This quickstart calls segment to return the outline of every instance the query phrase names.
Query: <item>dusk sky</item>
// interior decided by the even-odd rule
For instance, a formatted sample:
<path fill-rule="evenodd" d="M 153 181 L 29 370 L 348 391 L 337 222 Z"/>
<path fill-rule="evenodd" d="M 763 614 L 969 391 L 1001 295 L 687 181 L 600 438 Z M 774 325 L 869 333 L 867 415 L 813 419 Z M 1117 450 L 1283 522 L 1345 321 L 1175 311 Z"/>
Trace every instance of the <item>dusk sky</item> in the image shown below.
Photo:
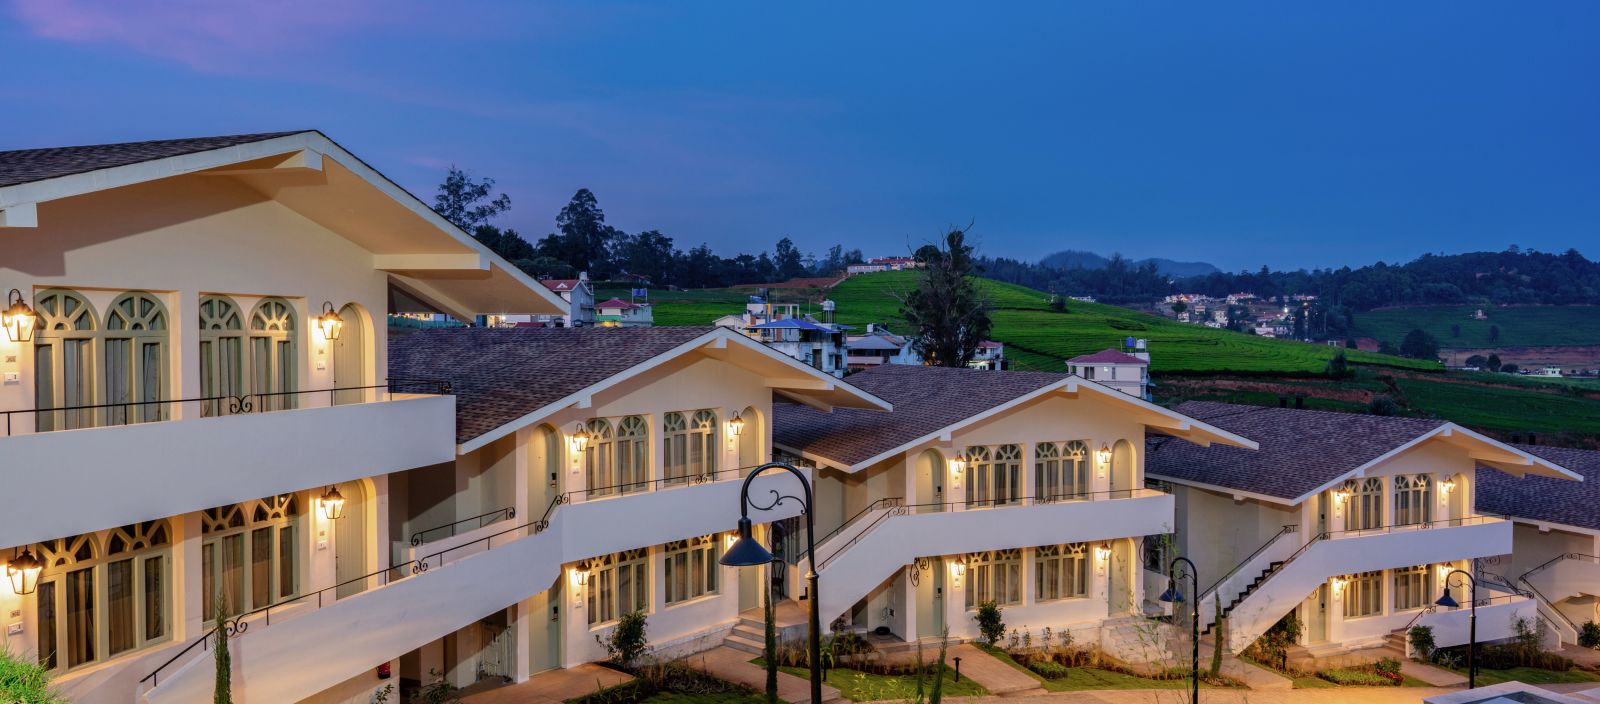
<path fill-rule="evenodd" d="M 318 128 L 427 201 L 451 163 L 497 180 L 515 207 L 501 222 L 537 240 L 576 188 L 590 187 L 617 228 L 662 230 L 684 248 L 705 241 L 722 254 L 768 249 L 784 234 L 818 255 L 835 242 L 890 256 L 971 220 L 983 254 L 1033 259 L 1063 248 L 1212 262 L 1227 269 L 1342 265 L 1505 246 L 1600 253 L 1600 2 L 1071 3 L 508 3 L 293 0 L 246 5 L 198 0 L 141 4 L 114 0 L 0 0 L 0 59 L 7 79 L 0 105 L 0 149 Z"/>

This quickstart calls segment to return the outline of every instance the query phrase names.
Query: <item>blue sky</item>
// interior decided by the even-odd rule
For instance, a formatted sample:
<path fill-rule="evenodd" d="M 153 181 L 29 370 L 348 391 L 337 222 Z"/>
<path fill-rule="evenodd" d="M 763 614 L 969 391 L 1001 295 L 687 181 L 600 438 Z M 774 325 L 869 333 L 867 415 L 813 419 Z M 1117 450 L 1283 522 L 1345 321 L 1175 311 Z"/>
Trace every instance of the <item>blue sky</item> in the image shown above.
<path fill-rule="evenodd" d="M 835 241 L 890 256 L 969 220 L 985 254 L 1031 258 L 1067 248 L 1210 261 L 1226 268 L 1318 266 L 1406 260 L 1425 252 L 1529 247 L 1600 254 L 1600 41 L 1600 5 L 1590 2 L 1090 3 L 526 3 L 288 0 L 254 5 L 193 0 L 144 4 L 111 0 L 0 0 L 0 64 L 9 68 L 0 110 L 0 149 L 318 127 L 405 186 L 428 198 L 450 163 L 496 179 L 515 205 L 503 222 L 536 240 L 578 186 L 594 190 L 613 224 L 629 231 L 658 228 L 687 246 L 706 241 L 723 254 L 766 249 L 781 235 L 818 254 Z"/>

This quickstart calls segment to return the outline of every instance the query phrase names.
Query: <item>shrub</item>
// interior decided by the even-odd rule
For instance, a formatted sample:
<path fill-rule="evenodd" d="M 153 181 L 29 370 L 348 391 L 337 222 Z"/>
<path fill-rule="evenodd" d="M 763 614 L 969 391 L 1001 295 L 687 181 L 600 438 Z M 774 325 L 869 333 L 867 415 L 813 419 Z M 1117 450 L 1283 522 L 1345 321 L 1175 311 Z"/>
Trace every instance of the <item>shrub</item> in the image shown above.
<path fill-rule="evenodd" d="M 1396 684 L 1394 680 L 1374 672 L 1370 672 L 1352 668 L 1331 668 L 1317 672 L 1319 678 L 1344 686 L 1392 686 Z"/>
<path fill-rule="evenodd" d="M 1390 657 L 1382 657 L 1372 667 L 1377 673 L 1385 675 L 1398 675 L 1401 671 L 1401 664 L 1400 660 Z"/>
<path fill-rule="evenodd" d="M 647 615 L 642 611 L 635 611 L 623 615 L 604 641 L 597 634 L 595 638 L 605 646 L 612 662 L 623 669 L 631 669 L 648 649 L 647 632 Z"/>
<path fill-rule="evenodd" d="M 1420 624 L 1412 627 L 1408 633 L 1409 644 L 1415 656 L 1420 659 L 1427 660 L 1431 658 L 1436 648 L 1432 627 Z"/>
<path fill-rule="evenodd" d="M 1591 620 L 1584 623 L 1581 628 L 1579 633 L 1578 640 L 1579 645 L 1586 648 L 1596 649 L 1600 649 L 1600 625 Z"/>
<path fill-rule="evenodd" d="M 1045 679 L 1061 679 L 1067 677 L 1070 673 L 1070 668 L 1050 660 L 1033 660 L 1027 664 L 1027 668 Z"/>
<path fill-rule="evenodd" d="M 30 704 L 65 704 L 66 700 L 59 697 L 50 691 L 48 674 L 44 667 L 30 659 L 15 656 L 6 650 L 0 648 L 0 701 L 13 702 L 26 702 Z"/>
<path fill-rule="evenodd" d="M 1368 405 L 1368 411 L 1371 415 L 1382 416 L 1394 416 L 1399 414 L 1400 410 L 1399 404 L 1390 395 L 1377 395 L 1372 398 Z"/>
<path fill-rule="evenodd" d="M 988 646 L 993 647 L 1007 633 L 1002 619 L 1003 611 L 993 600 L 980 603 L 975 617 L 982 637 Z"/>

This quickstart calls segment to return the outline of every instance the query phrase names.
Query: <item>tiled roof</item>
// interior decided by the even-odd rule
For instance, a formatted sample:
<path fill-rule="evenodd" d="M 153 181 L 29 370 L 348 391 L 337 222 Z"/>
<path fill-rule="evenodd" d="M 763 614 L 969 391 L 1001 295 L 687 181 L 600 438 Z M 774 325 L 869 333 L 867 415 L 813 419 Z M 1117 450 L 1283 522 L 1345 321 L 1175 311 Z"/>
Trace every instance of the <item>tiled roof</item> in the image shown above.
<path fill-rule="evenodd" d="M 1258 442 L 1259 450 L 1253 451 L 1214 443 L 1208 448 L 1160 435 L 1147 438 L 1146 474 L 1289 500 L 1297 499 L 1335 479 L 1443 425 L 1446 421 L 1192 401 L 1178 405 L 1174 411 Z"/>
<path fill-rule="evenodd" d="M 1084 355 L 1067 360 L 1067 364 L 1125 364 L 1148 365 L 1148 361 L 1113 349 L 1107 349 L 1092 354 Z"/>
<path fill-rule="evenodd" d="M 614 298 L 595 305 L 595 308 L 600 309 L 614 308 L 619 309 L 635 309 L 645 307 L 641 305 L 621 300 L 618 298 Z"/>
<path fill-rule="evenodd" d="M 10 186 L 217 149 L 298 134 L 302 132 L 276 132 L 268 133 L 177 139 L 111 144 L 31 149 L 0 152 L 0 187 Z"/>
<path fill-rule="evenodd" d="M 795 329 L 808 331 L 833 332 L 831 328 L 799 318 L 786 318 L 784 319 L 771 321 L 750 326 L 750 329 L 764 330 L 769 329 Z"/>
<path fill-rule="evenodd" d="M 773 428 L 775 444 L 852 466 L 1000 405 L 1068 378 L 1068 375 L 1042 372 L 999 372 L 914 365 L 884 365 L 848 376 L 848 382 L 893 404 L 893 413 L 837 408 L 830 414 L 796 404 L 775 404 Z"/>
<path fill-rule="evenodd" d="M 1531 476 L 1518 478 L 1497 470 L 1481 467 L 1477 471 L 1478 484 L 1475 504 L 1480 512 L 1509 515 L 1513 517 L 1591 529 L 1600 530 L 1600 451 L 1518 444 L 1513 446 L 1581 474 L 1586 480 L 1581 482 L 1554 478 Z"/>
<path fill-rule="evenodd" d="M 389 377 L 449 380 L 456 398 L 456 442 L 464 443 L 686 343 L 717 330 L 710 327 L 607 328 L 518 328 L 462 328 L 426 330 L 391 340 L 389 347 Z"/>
<path fill-rule="evenodd" d="M 978 347 L 986 349 L 998 349 L 1003 348 L 1003 343 L 987 340 L 979 341 Z"/>
<path fill-rule="evenodd" d="M 539 282 L 553 291 L 562 292 L 570 291 L 577 287 L 581 280 L 579 279 L 544 279 Z"/>

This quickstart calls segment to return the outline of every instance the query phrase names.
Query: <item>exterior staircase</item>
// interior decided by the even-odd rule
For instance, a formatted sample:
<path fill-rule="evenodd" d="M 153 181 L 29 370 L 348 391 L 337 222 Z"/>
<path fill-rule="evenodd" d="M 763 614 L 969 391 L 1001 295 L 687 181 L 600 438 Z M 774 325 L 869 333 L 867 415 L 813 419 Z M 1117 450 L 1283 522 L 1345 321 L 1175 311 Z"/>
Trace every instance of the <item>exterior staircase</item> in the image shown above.
<path fill-rule="evenodd" d="M 1225 619 L 1237 606 L 1248 598 L 1265 582 L 1285 564 L 1287 560 L 1275 560 L 1268 563 L 1252 581 L 1227 604 L 1222 607 L 1222 615 Z M 1202 635 L 1210 635 L 1217 624 L 1213 618 L 1202 628 Z M 1210 614 L 1202 613 L 1200 617 L 1204 620 L 1209 616 L 1215 617 L 1214 609 Z"/>
<path fill-rule="evenodd" d="M 733 649 L 756 656 L 763 655 L 765 648 L 765 627 L 761 621 L 747 617 L 741 616 L 728 636 L 724 639 L 724 645 Z"/>
<path fill-rule="evenodd" d="M 1187 667 L 1190 653 L 1187 630 L 1180 631 L 1171 624 L 1137 615 L 1129 615 L 1105 620 L 1101 625 L 1100 646 L 1102 650 L 1136 670 L 1151 674 L 1180 666 Z"/>

